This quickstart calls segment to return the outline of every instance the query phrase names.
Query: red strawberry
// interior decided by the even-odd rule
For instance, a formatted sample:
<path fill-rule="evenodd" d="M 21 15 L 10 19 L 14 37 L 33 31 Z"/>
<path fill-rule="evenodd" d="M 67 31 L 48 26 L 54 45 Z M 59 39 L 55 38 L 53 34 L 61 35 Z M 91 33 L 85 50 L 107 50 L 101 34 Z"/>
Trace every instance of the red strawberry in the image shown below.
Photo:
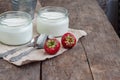
<path fill-rule="evenodd" d="M 65 33 L 62 37 L 61 42 L 64 48 L 69 49 L 75 46 L 76 42 L 76 40 L 75 36 L 71 33 Z"/>
<path fill-rule="evenodd" d="M 53 55 L 57 53 L 59 51 L 60 47 L 60 42 L 56 39 L 49 39 L 45 42 L 44 47 L 44 49 L 48 54 Z"/>

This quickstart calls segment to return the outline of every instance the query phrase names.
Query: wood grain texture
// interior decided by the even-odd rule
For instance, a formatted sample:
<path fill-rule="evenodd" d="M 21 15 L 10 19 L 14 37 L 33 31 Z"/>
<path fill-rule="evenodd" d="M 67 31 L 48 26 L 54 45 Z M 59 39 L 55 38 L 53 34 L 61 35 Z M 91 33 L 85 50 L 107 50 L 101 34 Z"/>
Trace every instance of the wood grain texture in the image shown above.
<path fill-rule="evenodd" d="M 0 80 L 39 80 L 40 76 L 40 64 L 38 62 L 36 63 L 29 64 L 21 67 L 17 67 L 13 65 L 8 63 L 8 62 L 1 60 L 0 61 Z"/>
<path fill-rule="evenodd" d="M 91 73 L 88 66 L 85 54 L 84 53 L 83 49 L 80 43 L 81 42 L 79 42 L 76 47 L 73 48 L 73 49 L 66 52 L 63 52 L 65 53 L 57 57 L 46 61 L 42 63 L 42 80 L 93 80 L 92 77 Z"/>
<path fill-rule="evenodd" d="M 70 27 L 79 29 L 83 29 L 87 31 L 88 32 L 88 36 L 82 39 L 81 41 L 84 48 L 86 52 L 86 55 L 89 61 L 90 62 L 88 62 L 93 75 L 94 80 L 119 80 L 120 78 L 120 40 L 112 27 L 103 11 L 98 5 L 98 4 L 96 0 L 56 0 L 58 1 L 52 0 L 43 0 L 42 3 L 43 6 L 62 6 L 68 9 L 70 13 Z M 61 72 L 63 71 L 61 70 L 67 71 L 67 68 L 65 67 L 60 70 L 59 66 L 58 67 L 54 67 L 58 65 L 62 66 L 67 62 L 67 65 L 69 65 L 70 63 L 65 60 L 70 59 L 74 58 L 69 56 L 72 56 L 65 54 L 59 57 L 58 57 L 52 61 L 53 60 L 47 62 L 47 61 L 43 63 L 43 80 L 47 80 L 49 78 L 52 80 L 55 76 L 55 80 L 62 80 L 62 78 L 66 80 L 72 80 L 72 79 L 65 78 L 65 74 Z M 69 52 L 74 54 L 79 55 L 76 53 L 81 53 L 81 49 L 77 50 L 74 49 Z M 76 62 L 71 64 L 73 66 L 70 68 L 77 67 L 73 65 L 77 64 L 81 64 L 81 62 L 79 63 Z M 61 65 L 60 63 L 61 61 L 59 60 L 64 60 L 64 61 Z M 82 68 L 79 69 L 81 70 L 80 72 L 84 72 Z M 76 70 L 76 74 L 79 73 L 79 71 Z M 52 74 L 51 76 L 47 77 L 50 73 Z M 63 58 L 67 55 L 67 58 L 65 59 Z M 74 78 L 73 80 L 78 80 L 75 78 Z M 86 75 L 88 74 L 84 73 L 82 73 Z M 68 72 L 70 75 L 69 71 L 68 69 Z M 75 47 L 78 48 L 78 47 L 79 46 Z M 81 48 L 80 45 L 79 48 Z M 82 67 L 80 65 L 78 66 Z M 52 70 L 53 68 L 54 70 L 54 71 Z M 81 80 L 80 77 L 79 80 Z M 79 60 L 82 61 L 81 59 Z M 47 71 L 49 72 L 44 72 Z M 57 75 L 52 75 L 55 74 Z M 89 76 L 84 76 L 87 77 Z M 70 61 L 72 61 L 71 59 Z M 81 75 L 80 73 L 79 75 Z M 58 76 L 59 74 L 59 78 Z M 83 80 L 85 80 L 84 78 Z M 84 53 L 83 54 L 84 56 Z"/>
<path fill-rule="evenodd" d="M 85 53 L 80 42 L 78 42 L 77 46 L 61 55 L 53 59 L 51 59 L 42 63 L 42 80 L 93 80 L 92 77 L 91 73 L 89 69 L 89 68 L 85 54 Z M 64 7 L 68 9 L 70 13 L 70 27 L 77 29 L 81 29 L 78 27 L 81 25 L 77 26 L 75 25 L 78 21 L 79 23 L 78 13 L 75 12 L 80 9 L 78 7 L 79 4 L 77 2 L 79 1 L 75 0 L 74 1 L 72 0 L 42 0 L 41 3 L 42 6 L 60 6 Z"/>
<path fill-rule="evenodd" d="M 91 69 L 93 74 L 94 80 L 120 80 L 120 40 L 115 32 L 113 28 L 106 17 L 104 13 L 100 8 L 97 3 L 96 0 L 79 0 L 79 5 L 81 6 L 77 13 L 81 12 L 79 13 L 82 13 L 77 16 L 80 16 L 80 24 L 77 23 L 76 26 L 82 25 L 80 27 L 88 32 L 88 36 L 84 38 L 81 40 L 87 54 L 88 59 L 90 64 Z"/>

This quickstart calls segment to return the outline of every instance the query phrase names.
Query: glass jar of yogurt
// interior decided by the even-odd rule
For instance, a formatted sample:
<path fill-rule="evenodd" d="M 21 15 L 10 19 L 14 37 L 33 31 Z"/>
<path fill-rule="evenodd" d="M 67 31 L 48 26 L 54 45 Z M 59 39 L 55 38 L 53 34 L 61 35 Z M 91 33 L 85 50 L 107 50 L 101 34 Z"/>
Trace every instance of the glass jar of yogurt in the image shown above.
<path fill-rule="evenodd" d="M 69 23 L 68 13 L 67 9 L 66 9 L 62 7 L 46 6 L 48 7 L 44 7 L 39 10 L 37 18 L 37 31 L 38 33 L 42 33 L 55 36 L 56 37 L 57 36 L 61 36 L 68 31 Z"/>
<path fill-rule="evenodd" d="M 19 11 L 10 11 L 0 14 L 0 42 L 1 42 L 8 45 L 19 45 L 24 44 L 28 42 L 32 39 L 32 35 L 33 31 L 32 26 L 32 19 L 30 15 L 28 13 Z"/>

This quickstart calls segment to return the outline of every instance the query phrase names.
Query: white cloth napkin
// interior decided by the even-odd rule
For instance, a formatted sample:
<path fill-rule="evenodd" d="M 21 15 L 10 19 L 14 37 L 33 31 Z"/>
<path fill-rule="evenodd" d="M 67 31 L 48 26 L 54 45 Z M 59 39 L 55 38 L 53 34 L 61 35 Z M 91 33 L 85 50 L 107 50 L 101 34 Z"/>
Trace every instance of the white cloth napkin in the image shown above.
<path fill-rule="evenodd" d="M 33 51 L 29 54 L 26 56 L 25 56 L 19 60 L 14 62 L 10 62 L 9 58 L 10 60 L 10 58 L 18 55 L 23 51 L 27 51 L 25 50 L 30 49 L 30 47 L 17 52 L 11 55 L 9 55 L 6 57 L 4 57 L 4 61 L 5 60 L 17 66 L 22 66 L 22 65 L 37 61 L 41 61 L 51 58 L 55 57 L 62 54 L 63 53 L 65 53 L 63 52 L 68 50 L 66 49 L 61 46 L 60 50 L 56 53 L 58 54 L 53 55 L 49 55 L 46 53 L 45 53 L 44 49 L 38 49 Z M 81 30 L 69 29 L 68 33 L 69 32 L 72 32 L 76 37 L 78 42 L 78 39 L 82 37 L 87 35 L 87 33 L 85 31 Z M 0 43 L 0 47 L 6 47 L 4 46 L 1 44 Z M 61 37 L 56 39 L 60 40 L 58 41 L 61 41 Z M 4 48 L 4 52 L 5 51 L 7 50 Z M 7 48 L 12 49 L 8 47 L 7 47 Z"/>

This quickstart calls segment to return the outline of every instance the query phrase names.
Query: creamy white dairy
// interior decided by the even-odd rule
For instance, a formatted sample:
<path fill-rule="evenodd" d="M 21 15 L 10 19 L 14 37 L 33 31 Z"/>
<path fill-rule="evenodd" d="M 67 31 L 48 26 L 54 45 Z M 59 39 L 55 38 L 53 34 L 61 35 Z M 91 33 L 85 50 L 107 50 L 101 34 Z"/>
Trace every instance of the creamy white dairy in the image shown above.
<path fill-rule="evenodd" d="M 69 21 L 68 16 L 66 17 L 64 13 L 58 12 L 44 12 L 40 13 L 37 19 L 37 29 L 38 33 L 43 33 L 55 36 L 61 36 L 68 31 Z"/>
<path fill-rule="evenodd" d="M 27 19 L 21 18 L 10 18 L 6 19 L 3 19 L 1 22 L 1 24 L 4 24 L 8 26 L 12 26 L 7 28 L 17 27 L 21 25 L 24 25 L 27 21 Z"/>
<path fill-rule="evenodd" d="M 5 19 L 1 20 L 0 25 L 0 41 L 5 44 L 12 45 L 19 45 L 24 44 L 30 41 L 32 37 L 32 23 L 28 24 L 25 23 L 28 23 L 28 19 L 24 18 L 3 18 Z"/>

